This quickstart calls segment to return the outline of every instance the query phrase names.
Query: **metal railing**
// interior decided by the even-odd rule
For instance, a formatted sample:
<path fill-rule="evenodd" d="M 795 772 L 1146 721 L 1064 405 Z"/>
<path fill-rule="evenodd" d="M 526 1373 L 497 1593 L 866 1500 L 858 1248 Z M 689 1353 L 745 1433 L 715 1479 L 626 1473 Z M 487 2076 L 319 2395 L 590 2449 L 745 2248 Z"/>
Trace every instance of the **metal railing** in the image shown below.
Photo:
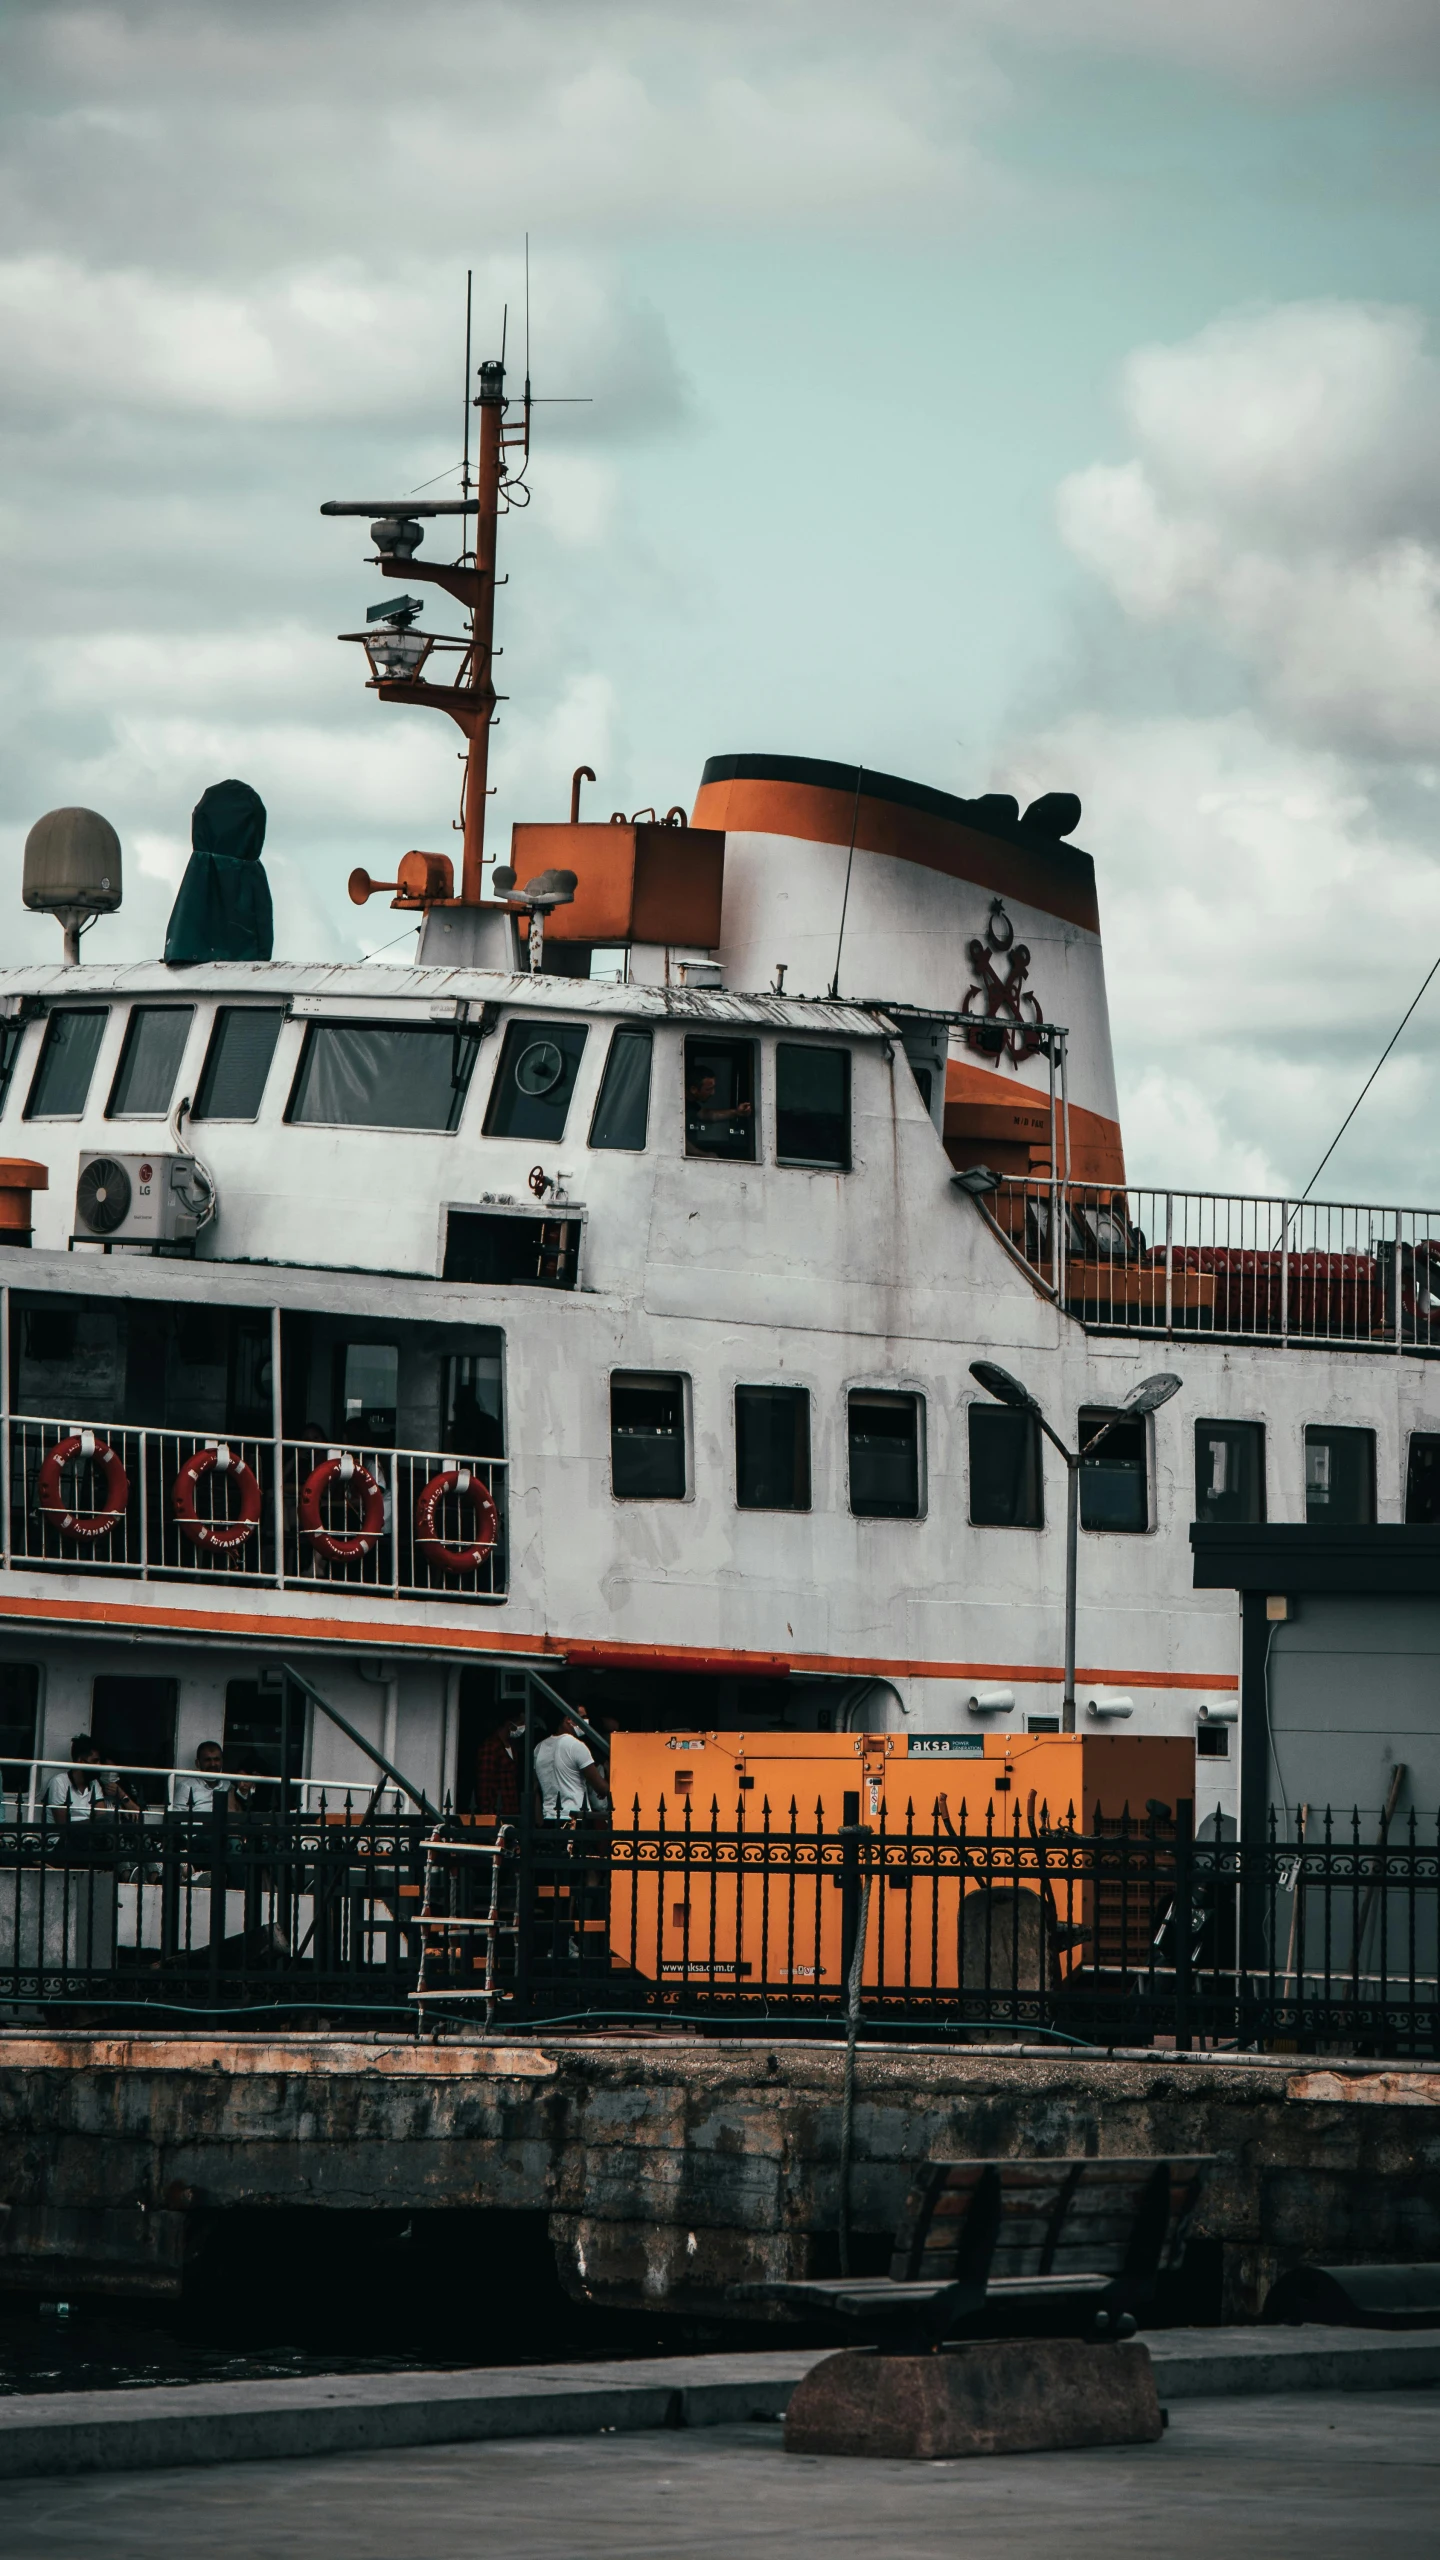
<path fill-rule="evenodd" d="M 139 2004 L 321 2013 L 329 2005 L 445 2022 L 651 2017 L 841 2033 L 857 1951 L 863 2016 L 870 2027 L 1051 2036 L 1104 2045 L 1175 2044 L 1432 2057 L 1440 2048 L 1440 1824 L 1414 1816 L 1382 1842 L 1363 1838 L 1359 1817 L 1313 1819 L 1301 1839 L 1194 1837 L 1187 1821 L 1093 1816 L 1089 1828 L 1040 1817 L 970 1833 L 944 1811 L 830 1830 L 797 1814 L 632 1811 L 613 1827 L 426 1818 L 350 1798 L 296 1813 L 229 1806 L 63 1824 L 48 1810 L 0 1824 L 0 2009 L 23 2014 Z"/>
<path fill-rule="evenodd" d="M 77 1772 L 95 1781 L 100 1792 L 113 1783 L 147 1819 L 153 1817 L 159 1803 L 168 1811 L 186 1806 L 191 1790 L 262 1790 L 267 1801 L 281 1786 L 280 1772 L 225 1768 L 219 1772 L 202 1771 L 193 1763 L 186 1767 L 130 1761 L 123 1767 L 86 1763 Z M 36 1821 L 47 1803 L 47 1786 L 56 1775 L 77 1771 L 73 1756 L 35 1756 L 0 1762 L 0 1821 Z M 325 1802 L 341 1806 L 363 1792 L 368 1810 L 370 1787 L 358 1787 L 353 1779 L 292 1775 L 285 1782 L 286 1799 L 303 1815 Z M 382 1806 L 401 1811 L 408 1801 L 382 1774 L 375 1781 Z M 109 1820 L 118 1809 L 106 1801 L 97 1806 L 101 1820 Z"/>
<path fill-rule="evenodd" d="M 1203 1331 L 1233 1339 L 1407 1350 L 1440 1349 L 1440 1209 L 1396 1208 L 1098 1184 L 1005 1180 L 989 1202 L 989 1213 L 1009 1244 L 1062 1306 L 1096 1330 L 1166 1335 Z"/>
<path fill-rule="evenodd" d="M 367 1448 L 313 1440 L 274 1440 L 15 1416 L 10 1420 L 5 1562 L 10 1565 L 193 1581 L 349 1589 L 393 1597 L 502 1598 L 506 1592 L 506 1462 L 433 1451 Z M 422 1497 L 437 1479 L 451 1479 L 436 1504 L 428 1535 L 417 1514 Z M 493 1543 L 483 1543 L 489 1523 L 476 1488 L 494 1505 Z M 322 1473 L 328 1479 L 307 1505 L 304 1495 Z"/>

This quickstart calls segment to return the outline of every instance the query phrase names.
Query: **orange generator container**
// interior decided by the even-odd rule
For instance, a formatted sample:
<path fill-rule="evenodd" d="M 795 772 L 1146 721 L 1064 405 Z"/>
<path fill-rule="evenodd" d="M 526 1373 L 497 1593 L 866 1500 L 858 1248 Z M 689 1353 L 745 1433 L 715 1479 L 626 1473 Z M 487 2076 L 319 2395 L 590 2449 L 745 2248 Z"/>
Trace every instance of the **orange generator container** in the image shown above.
<path fill-rule="evenodd" d="M 1148 1963 L 1178 1816 L 1195 1801 L 1194 1739 L 1116 1734 L 692 1732 L 614 1734 L 611 1769 L 614 1824 L 609 1923 L 612 1964 L 651 1980 L 702 1987 L 749 1983 L 840 1996 L 847 1864 L 842 1826 L 868 1825 L 872 1882 L 864 1967 L 866 1987 L 924 1995 L 1021 1982 L 1043 1941 L 1062 1974 Z M 1140 1842 L 1131 1875 L 1119 1846 L 1126 1834 Z"/>

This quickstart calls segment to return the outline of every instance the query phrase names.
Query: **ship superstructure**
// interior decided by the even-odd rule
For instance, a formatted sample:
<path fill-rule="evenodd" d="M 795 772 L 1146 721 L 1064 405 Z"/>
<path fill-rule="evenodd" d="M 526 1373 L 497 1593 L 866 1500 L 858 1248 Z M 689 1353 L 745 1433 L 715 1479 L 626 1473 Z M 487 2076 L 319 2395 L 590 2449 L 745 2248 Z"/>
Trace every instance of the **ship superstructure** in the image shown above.
<path fill-rule="evenodd" d="M 1064 1477 L 1028 1417 L 987 1398 L 970 1364 L 999 1359 L 1073 1440 L 1160 1365 L 1183 1382 L 1164 1410 L 1117 1427 L 1082 1484 L 1078 1688 L 1082 1724 L 1205 1737 L 1209 1797 L 1233 1808 L 1234 1602 L 1191 1589 L 1192 1519 L 1437 1516 L 1440 1216 L 1140 1192 L 1126 1185 L 1092 861 L 1072 843 L 1078 802 L 965 801 L 862 769 L 765 754 L 717 756 L 688 811 L 581 819 L 517 827 L 509 865 L 487 871 L 483 840 L 497 504 L 507 455 L 503 374 L 482 368 L 482 472 L 475 547 L 429 574 L 472 614 L 454 685 L 438 686 L 408 598 L 367 634 L 377 691 L 449 711 L 471 738 L 459 889 L 447 857 L 407 852 L 393 894 L 424 922 L 415 965 L 232 962 L 3 969 L 0 1134 L 12 1220 L 0 1291 L 4 1547 L 0 1586 L 6 1784 L 23 1791 L 87 1729 L 110 1761 L 183 1769 L 209 1736 L 245 1767 L 280 1748 L 297 1778 L 364 1783 L 366 1755 L 295 1703 L 277 1667 L 290 1660 L 422 1788 L 465 1802 L 477 1740 L 527 1663 L 628 1723 L 948 1732 L 1058 1724 L 1062 1657 Z M 416 582 L 418 525 L 396 509 L 374 522 L 386 574 Z"/>

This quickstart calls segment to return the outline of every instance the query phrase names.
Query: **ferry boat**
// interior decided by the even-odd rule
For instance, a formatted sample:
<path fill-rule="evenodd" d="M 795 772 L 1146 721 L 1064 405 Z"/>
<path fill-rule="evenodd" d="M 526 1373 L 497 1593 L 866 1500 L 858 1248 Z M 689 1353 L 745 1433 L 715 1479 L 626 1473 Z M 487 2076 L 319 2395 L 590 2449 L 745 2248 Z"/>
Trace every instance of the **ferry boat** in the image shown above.
<path fill-rule="evenodd" d="M 332 505 L 369 523 L 388 593 L 358 638 L 380 701 L 443 711 L 467 739 L 461 858 L 410 849 L 383 885 L 420 939 L 413 963 L 80 958 L 79 923 L 119 895 L 109 831 L 65 811 L 37 827 L 31 893 L 67 922 L 66 959 L 0 969 L 0 1666 L 4 1783 L 32 1803 L 81 1735 L 162 1791 L 215 1739 L 231 1765 L 316 1788 L 372 1785 L 378 1758 L 434 1800 L 474 1803 L 478 1748 L 532 1674 L 624 1727 L 967 1736 L 1061 1729 L 1194 1738 L 1209 1801 L 1234 1816 L 1239 1634 L 1233 1597 L 1192 1588 L 1192 1520 L 1440 1518 L 1440 1212 L 1141 1189 L 1127 1178 L 1109 1028 L 1095 862 L 1075 843 L 1080 804 L 1058 789 L 1027 808 L 791 753 L 717 752 L 687 808 L 582 816 L 583 765 L 565 811 L 517 827 L 503 863 L 485 849 L 498 524 L 529 450 L 530 402 L 480 367 L 478 465 L 457 499 Z M 1072 1452 L 1114 1424 L 1077 1471 L 1075 1677 L 1066 1682 L 1067 1467 L 1041 1422 Z M 416 586 L 462 608 L 460 635 L 428 632 Z M 422 541 L 455 526 L 458 556 L 428 561 Z"/>

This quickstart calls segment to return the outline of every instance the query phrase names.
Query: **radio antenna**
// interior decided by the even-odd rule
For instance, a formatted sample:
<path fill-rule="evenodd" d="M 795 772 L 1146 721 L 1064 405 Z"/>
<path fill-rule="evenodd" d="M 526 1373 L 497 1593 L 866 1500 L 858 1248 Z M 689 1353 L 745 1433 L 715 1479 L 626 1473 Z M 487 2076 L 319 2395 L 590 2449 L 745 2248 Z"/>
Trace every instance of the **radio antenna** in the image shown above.
<path fill-rule="evenodd" d="M 473 270 L 467 270 L 465 308 L 465 340 L 463 422 L 462 497 L 468 499 L 470 488 L 469 461 L 470 420 L 471 403 L 469 389 L 471 373 L 472 327 L 472 296 Z M 460 559 L 463 565 L 466 554 L 466 520 L 462 515 Z"/>
<path fill-rule="evenodd" d="M 530 415 L 532 405 L 530 359 L 530 297 L 529 236 L 528 229 L 524 235 L 525 350 L 524 395 L 523 409 L 524 419 L 524 467 L 528 466 Z"/>

